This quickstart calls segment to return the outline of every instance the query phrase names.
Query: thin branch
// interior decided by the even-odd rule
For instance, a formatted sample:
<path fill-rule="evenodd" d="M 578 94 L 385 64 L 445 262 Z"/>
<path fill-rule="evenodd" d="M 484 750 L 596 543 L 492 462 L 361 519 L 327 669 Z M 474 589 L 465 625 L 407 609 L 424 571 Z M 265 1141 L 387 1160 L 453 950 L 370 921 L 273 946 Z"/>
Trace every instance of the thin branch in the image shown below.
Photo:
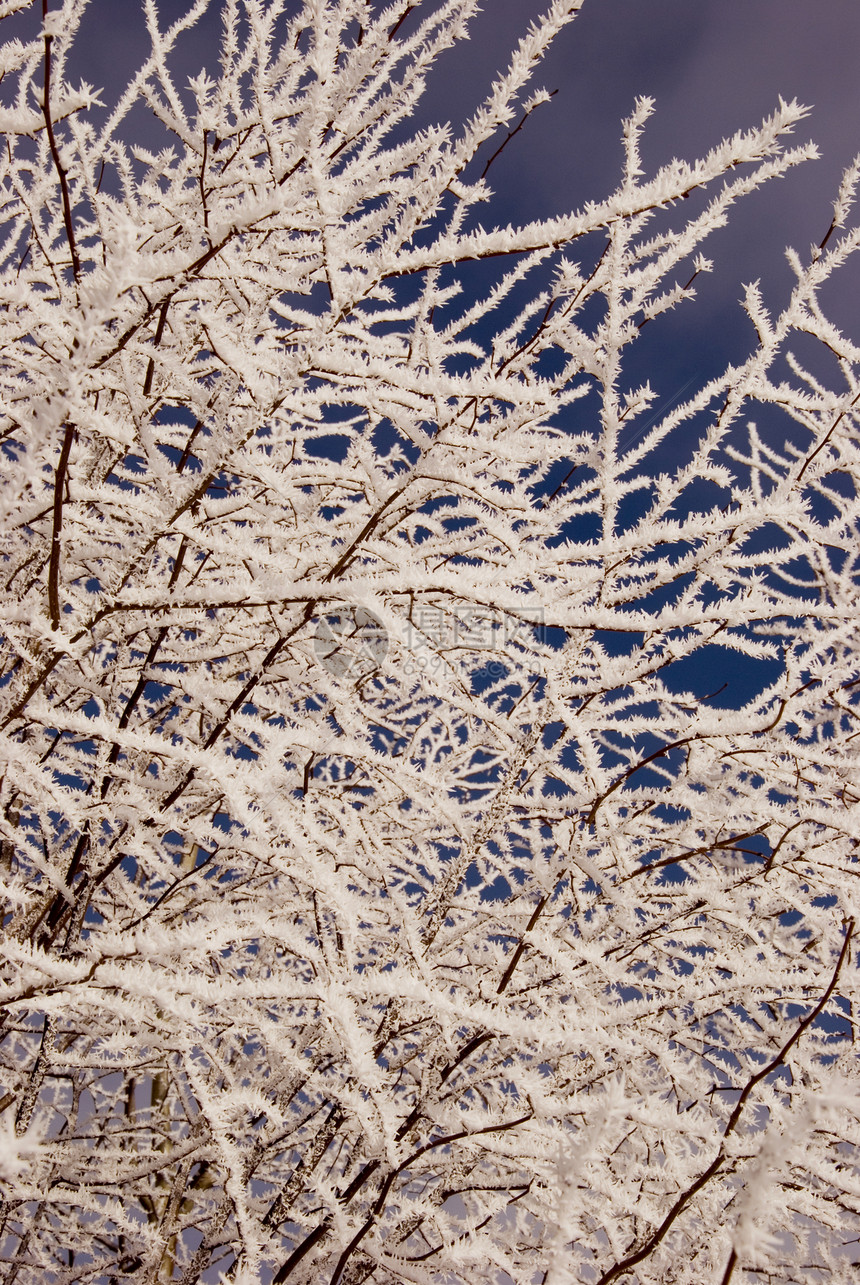
<path fill-rule="evenodd" d="M 748 1080 L 740 1095 L 724 1131 L 717 1154 L 711 1163 L 677 1198 L 656 1231 L 637 1249 L 615 1264 L 600 1277 L 595 1285 L 608 1285 L 635 1267 L 652 1253 L 663 1241 L 674 1223 L 695 1196 L 721 1169 L 726 1157 L 726 1141 L 735 1131 L 749 1097 L 759 1083 L 784 1063 L 787 1055 L 809 1027 L 823 1011 L 835 988 L 850 947 L 855 922 L 852 917 L 847 922 L 841 950 L 829 984 L 820 1000 L 799 1025 L 774 1059 Z"/>
<path fill-rule="evenodd" d="M 61 535 L 65 486 L 68 464 L 75 430 L 73 424 L 66 424 L 61 449 L 59 461 L 55 473 L 54 486 L 52 535 L 48 575 L 48 596 L 49 614 L 53 630 L 58 630 L 60 621 L 59 590 L 61 552 Z"/>
<path fill-rule="evenodd" d="M 532 931 L 549 899 L 549 894 L 544 894 L 539 900 L 528 922 L 525 932 L 520 940 L 506 969 L 496 989 L 497 995 L 501 995 L 505 990 L 526 948 L 525 937 Z"/>
<path fill-rule="evenodd" d="M 153 342 L 155 348 L 159 347 L 163 334 L 168 310 L 171 300 L 171 296 L 167 296 L 162 303 L 157 326 Z M 150 356 L 148 363 L 143 388 L 144 397 L 150 395 L 154 372 L 154 356 Z"/>
<path fill-rule="evenodd" d="M 496 159 L 502 152 L 508 144 L 522 129 L 525 123 L 537 108 L 541 104 L 535 104 L 535 106 L 524 112 L 520 120 L 514 129 L 509 132 L 506 137 L 487 161 L 481 174 L 481 179 L 485 178 L 491 166 Z M 549 98 L 555 97 L 559 90 L 554 90 L 549 93 Z"/>
<path fill-rule="evenodd" d="M 79 282 L 81 269 L 73 225 L 70 199 L 66 171 L 62 163 L 56 141 L 50 107 L 50 88 L 53 36 L 46 32 L 44 39 L 45 52 L 44 59 L 43 101 L 42 107 L 51 154 L 60 182 L 64 223 L 70 250 L 75 284 Z M 42 0 L 42 15 L 44 24 L 48 17 L 48 0 Z"/>
<path fill-rule="evenodd" d="M 722 1280 L 721 1285 L 729 1285 L 737 1260 L 736 1250 L 732 1248 L 726 1267 Z"/>
<path fill-rule="evenodd" d="M 488 1126 L 475 1130 L 463 1130 L 440 1137 L 419 1147 L 390 1172 L 384 1183 L 368 1217 L 341 1254 L 329 1285 L 338 1285 L 348 1261 L 372 1227 L 383 1210 L 390 1190 L 397 1176 L 416 1162 L 421 1156 L 438 1147 L 450 1145 L 455 1142 L 491 1133 L 501 1133 L 515 1128 L 533 1118 L 534 1112 L 531 1110 L 525 1115 L 499 1125 Z"/>
<path fill-rule="evenodd" d="M 414 3 L 408 3 L 400 17 L 388 32 L 387 39 L 389 44 L 393 42 L 399 30 L 409 15 L 418 6 Z"/>

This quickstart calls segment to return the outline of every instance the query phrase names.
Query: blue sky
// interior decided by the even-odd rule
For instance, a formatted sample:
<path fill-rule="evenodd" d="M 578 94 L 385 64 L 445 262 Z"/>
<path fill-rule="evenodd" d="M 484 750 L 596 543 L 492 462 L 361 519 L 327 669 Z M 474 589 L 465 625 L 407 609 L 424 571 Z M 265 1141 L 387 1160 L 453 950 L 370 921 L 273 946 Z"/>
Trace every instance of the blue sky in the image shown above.
<path fill-rule="evenodd" d="M 859 0 L 586 0 L 581 14 L 556 42 L 534 83 L 556 92 L 551 103 L 540 107 L 494 164 L 489 176 L 497 198 L 480 212 L 483 221 L 516 222 L 557 214 L 605 197 L 617 184 L 621 160 L 620 123 L 639 95 L 654 97 L 657 112 L 648 124 L 642 147 L 645 166 L 653 170 L 676 155 L 692 160 L 730 133 L 755 124 L 783 98 L 797 97 L 813 110 L 792 141 L 815 140 L 823 154 L 735 206 L 729 226 L 715 233 L 703 248 L 715 261 L 715 273 L 699 278 L 697 302 L 683 305 L 646 330 L 632 351 L 626 381 L 629 387 L 648 379 L 658 395 L 656 411 L 730 362 L 742 362 L 753 343 L 752 326 L 738 305 L 744 282 L 760 278 L 766 305 L 778 312 L 793 283 L 783 252 L 787 242 L 803 253 L 826 232 L 840 173 L 860 148 L 860 94 L 855 66 L 860 40 Z M 487 0 L 471 31 L 471 39 L 443 55 L 432 76 L 417 125 L 450 120 L 455 128 L 473 112 L 528 23 L 542 11 L 545 0 Z M 140 0 L 90 0 L 69 74 L 100 87 L 106 108 L 112 106 L 149 50 Z M 212 0 L 208 15 L 180 40 L 173 66 L 178 86 L 206 65 L 214 71 L 219 47 L 221 0 Z M 855 331 L 860 265 L 855 259 L 824 290 L 824 305 L 834 321 L 850 332 Z M 0 25 L 1 39 L 37 32 L 42 4 L 36 3 Z M 125 125 L 150 145 L 164 145 L 140 104 Z M 192 0 L 158 0 L 161 23 L 166 27 L 187 10 Z M 595 247 L 576 244 L 586 262 Z"/>
<path fill-rule="evenodd" d="M 855 54 L 860 45 L 860 4 L 855 0 L 587 0 L 577 20 L 558 38 L 537 80 L 557 93 L 493 166 L 497 218 L 518 220 L 554 214 L 603 196 L 615 183 L 620 160 L 619 127 L 639 94 L 654 97 L 657 109 L 642 144 L 646 163 L 654 167 L 676 155 L 688 158 L 772 110 L 779 96 L 798 99 L 814 109 L 798 139 L 812 138 L 819 146 L 823 157 L 752 197 L 710 245 L 719 270 L 701 287 L 701 304 L 722 314 L 734 313 L 742 282 L 759 277 L 775 303 L 790 283 L 782 249 L 787 242 L 802 250 L 827 229 L 830 204 L 843 169 L 860 149 L 860 97 Z M 541 0 L 486 0 L 467 42 L 446 54 L 431 77 L 425 102 L 425 120 L 465 119 L 529 22 L 545 8 Z M 90 0 L 72 72 L 103 88 L 105 103 L 113 102 L 147 50 L 141 0 Z M 220 0 L 212 0 L 211 11 L 179 44 L 180 59 L 190 75 L 217 58 Z M 842 274 L 829 302 L 833 320 L 847 328 L 855 314 L 860 271 L 857 264 Z M 35 29 L 42 6 L 34 2 L 26 11 L 0 23 L 0 39 Z M 157 0 L 164 26 L 189 8 L 190 0 Z M 700 327 L 688 308 L 683 324 Z"/>
<path fill-rule="evenodd" d="M 621 161 L 620 124 L 640 95 L 653 97 L 657 105 L 641 146 L 645 165 L 652 170 L 676 156 L 693 159 L 739 128 L 750 127 L 775 108 L 779 97 L 800 99 L 813 110 L 792 141 L 815 140 L 823 155 L 736 205 L 729 226 L 713 235 L 703 249 L 715 262 L 715 273 L 699 279 L 697 300 L 665 316 L 634 346 L 628 384 L 649 380 L 658 395 L 657 409 L 731 362 L 743 361 L 753 342 L 752 327 L 739 306 L 743 283 L 760 278 L 766 304 L 778 312 L 793 284 L 783 248 L 790 243 L 803 253 L 826 233 L 841 172 L 860 148 L 860 95 L 855 67 L 860 41 L 859 0 L 586 0 L 582 12 L 556 43 L 534 82 L 556 92 L 551 103 L 540 108 L 494 164 L 489 177 L 497 195 L 493 205 L 480 210 L 482 221 L 517 222 L 553 215 L 605 197 L 618 182 Z M 445 54 L 431 77 L 418 124 L 450 120 L 455 128 L 472 113 L 528 24 L 545 7 L 541 0 L 486 0 L 468 41 Z M 149 50 L 140 0 L 90 0 L 70 74 L 102 87 L 105 106 L 112 105 Z M 218 60 L 221 2 L 212 0 L 209 15 L 180 40 L 174 65 L 177 84 Z M 823 297 L 830 317 L 849 332 L 855 330 L 860 266 L 855 260 L 840 273 Z M 27 12 L 1 24 L 2 37 L 35 28 L 41 5 L 33 4 Z M 191 0 L 159 0 L 162 27 L 187 11 Z M 139 106 L 128 122 L 153 146 L 158 135 Z M 730 666 L 737 684 L 746 668 L 735 655 Z"/>
<path fill-rule="evenodd" d="M 727 362 L 743 360 L 753 335 L 738 305 L 743 283 L 760 278 L 766 303 L 778 311 L 792 285 L 783 247 L 789 243 L 802 252 L 825 234 L 840 173 L 860 148 L 860 96 L 855 55 L 860 45 L 860 4 L 855 0 L 587 0 L 579 16 L 557 41 L 535 82 L 557 92 L 551 104 L 542 107 L 492 167 L 496 220 L 517 222 L 555 214 L 604 197 L 616 184 L 620 162 L 620 123 L 640 94 L 655 98 L 657 107 L 642 144 L 645 164 L 653 169 L 675 156 L 692 159 L 735 130 L 753 125 L 783 98 L 797 98 L 813 109 L 795 141 L 815 140 L 823 155 L 736 206 L 729 227 L 713 235 L 704 249 L 717 262 L 714 274 L 700 279 L 698 302 L 674 311 L 637 350 L 635 378 L 649 378 L 662 399 L 672 398 L 687 380 L 706 377 Z M 468 41 L 445 55 L 431 77 L 420 123 L 466 120 L 531 19 L 545 8 L 541 0 L 486 0 Z M 105 104 L 112 104 L 148 49 L 139 0 L 90 0 L 71 74 L 102 87 Z M 220 0 L 212 0 L 210 14 L 180 41 L 177 83 L 217 59 Z M 851 332 L 860 291 L 860 264 L 854 262 L 841 272 L 822 297 L 830 318 Z M 2 22 L 3 38 L 35 26 L 42 6 L 35 3 L 24 13 Z M 164 27 L 186 11 L 191 0 L 158 0 Z M 134 128 L 148 129 L 139 107 Z"/>
<path fill-rule="evenodd" d="M 744 282 L 760 278 L 766 304 L 778 312 L 794 282 L 783 252 L 788 243 L 803 253 L 825 234 L 841 173 L 860 149 L 860 94 L 855 55 L 860 45 L 860 4 L 849 0 L 586 0 L 583 10 L 554 46 L 537 81 L 557 93 L 551 104 L 541 108 L 496 163 L 491 174 L 505 219 L 518 220 L 549 215 L 603 197 L 617 183 L 621 161 L 620 120 L 630 113 L 636 96 L 654 97 L 656 108 L 641 145 L 645 164 L 653 170 L 675 156 L 690 160 L 738 129 L 752 126 L 774 109 L 779 98 L 796 98 L 813 109 L 793 141 L 815 140 L 822 156 L 736 205 L 728 227 L 713 235 L 703 249 L 715 262 L 715 273 L 699 280 L 697 301 L 670 314 L 635 353 L 642 371 L 662 397 L 671 397 L 687 379 L 747 355 L 753 330 L 738 305 Z M 427 112 L 439 118 L 464 114 L 538 6 L 530 0 L 488 0 L 468 46 L 452 51 L 428 93 Z M 850 263 L 822 296 L 831 320 L 850 333 L 855 329 L 860 293 L 860 264 Z"/>

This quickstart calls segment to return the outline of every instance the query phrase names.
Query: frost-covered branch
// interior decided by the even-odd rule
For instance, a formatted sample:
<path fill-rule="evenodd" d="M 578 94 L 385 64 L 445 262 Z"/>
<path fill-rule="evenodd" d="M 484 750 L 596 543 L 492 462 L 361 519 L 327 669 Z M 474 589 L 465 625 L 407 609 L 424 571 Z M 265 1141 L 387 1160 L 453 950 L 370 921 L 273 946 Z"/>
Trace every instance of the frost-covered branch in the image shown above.
<path fill-rule="evenodd" d="M 645 174 L 639 143 L 654 104 L 640 99 L 623 127 L 616 191 L 583 195 L 579 209 L 517 227 L 493 221 L 492 158 L 528 138 L 521 125 L 549 97 L 532 83 L 546 49 L 582 6 L 562 0 L 526 15 L 524 38 L 467 123 L 418 128 L 415 114 L 436 60 L 468 31 L 476 0 L 385 4 L 360 0 L 197 0 L 166 30 L 152 0 L 144 4 L 150 50 L 113 107 L 66 77 L 85 3 L 69 0 L 1 50 L 0 447 L 4 453 L 0 580 L 0 887 L 4 900 L 0 1010 L 0 1252 L 12 1281 L 122 1281 L 432 1282 L 716 1281 L 749 1271 L 844 1280 L 845 1246 L 859 1236 L 853 946 L 860 819 L 858 650 L 860 346 L 823 315 L 825 286 L 858 249 L 853 166 L 807 256 L 791 251 L 784 299 L 746 288 L 747 358 L 681 391 L 631 371 L 631 350 L 721 266 L 703 248 L 740 199 L 815 154 L 791 139 L 807 110 L 792 102 L 693 161 Z M 210 9 L 222 20 L 220 64 L 180 84 L 177 41 Z M 145 108 L 155 131 L 144 147 L 134 128 Z"/>

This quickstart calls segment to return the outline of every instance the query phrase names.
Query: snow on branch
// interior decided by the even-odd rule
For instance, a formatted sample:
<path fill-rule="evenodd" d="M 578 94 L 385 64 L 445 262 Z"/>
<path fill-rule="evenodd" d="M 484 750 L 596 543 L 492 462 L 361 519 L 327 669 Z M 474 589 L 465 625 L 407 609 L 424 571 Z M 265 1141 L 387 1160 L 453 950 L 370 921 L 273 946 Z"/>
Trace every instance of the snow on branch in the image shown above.
<path fill-rule="evenodd" d="M 142 4 L 149 49 L 112 110 L 65 74 L 85 4 L 31 14 L 32 38 L 0 49 L 1 241 L 0 887 L 4 900 L 0 994 L 0 1253 L 17 1282 L 340 1282 L 725 1282 L 747 1270 L 778 1279 L 843 1279 L 857 1239 L 856 952 L 860 706 L 860 345 L 825 317 L 823 289 L 858 249 L 854 163 L 808 253 L 788 252 L 793 275 L 783 299 L 749 283 L 740 320 L 750 348 L 736 364 L 675 389 L 632 348 L 694 303 L 704 273 L 721 270 L 703 248 L 740 199 L 816 154 L 788 140 L 807 110 L 793 101 L 694 160 L 647 172 L 639 144 L 654 103 L 640 98 L 623 128 L 617 190 L 518 228 L 493 215 L 492 161 L 527 140 L 529 115 L 553 96 L 529 86 L 545 52 L 582 6 L 566 0 L 526 15 L 522 40 L 465 125 L 418 127 L 417 105 L 441 52 L 467 36 L 475 0 L 380 5 L 373 0 L 197 0 L 169 26 L 154 0 Z M 209 11 L 222 21 L 220 64 L 190 77 L 177 43 Z"/>

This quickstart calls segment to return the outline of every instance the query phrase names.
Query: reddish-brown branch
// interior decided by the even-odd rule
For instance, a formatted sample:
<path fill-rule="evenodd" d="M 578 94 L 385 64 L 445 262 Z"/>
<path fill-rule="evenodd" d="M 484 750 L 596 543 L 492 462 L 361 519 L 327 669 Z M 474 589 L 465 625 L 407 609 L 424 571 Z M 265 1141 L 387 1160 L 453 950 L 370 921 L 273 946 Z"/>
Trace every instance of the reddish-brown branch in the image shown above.
<path fill-rule="evenodd" d="M 60 183 L 64 223 L 71 255 L 74 279 L 77 284 L 80 278 L 80 261 L 76 245 L 66 171 L 62 163 L 56 141 L 50 107 L 51 52 L 53 37 L 45 33 L 44 77 L 43 98 L 42 107 L 51 154 Z M 48 19 L 48 0 L 42 0 L 42 8 L 43 22 Z"/>
<path fill-rule="evenodd" d="M 325 1219 L 294 1249 L 273 1278 L 273 1285 L 283 1285 L 294 1269 L 319 1240 L 324 1237 L 330 1227 L 330 1219 Z"/>
<path fill-rule="evenodd" d="M 639 867 L 619 882 L 625 882 L 629 880 L 686 860 L 720 850 L 735 849 L 740 843 L 764 833 L 767 828 L 767 824 L 763 824 L 755 830 L 730 836 L 723 840 L 703 845 L 698 848 L 657 860 Z"/>
<path fill-rule="evenodd" d="M 536 109 L 537 105 L 524 112 L 520 120 L 514 129 L 508 132 L 506 137 L 487 161 L 481 175 L 481 179 L 485 178 L 492 164 L 502 152 L 508 144 L 522 129 L 526 121 Z M 553 97 L 559 90 L 552 90 L 548 97 Z"/>
<path fill-rule="evenodd" d="M 798 481 L 802 478 L 806 470 L 832 438 L 833 434 L 849 410 L 856 406 L 860 400 L 860 392 L 853 399 L 846 410 L 841 411 L 834 421 L 829 430 L 817 447 L 805 460 L 798 474 Z"/>
<path fill-rule="evenodd" d="M 841 951 L 829 985 L 820 1000 L 799 1025 L 774 1059 L 763 1067 L 747 1081 L 730 1116 L 717 1154 L 709 1166 L 678 1196 L 668 1213 L 654 1233 L 637 1249 L 615 1264 L 600 1277 L 596 1285 L 608 1285 L 630 1271 L 651 1254 L 665 1238 L 674 1223 L 695 1196 L 722 1167 L 726 1156 L 725 1142 L 736 1129 L 749 1097 L 759 1083 L 784 1063 L 790 1051 L 821 1013 L 832 995 L 849 950 L 855 923 L 853 917 L 847 923 Z"/>
<path fill-rule="evenodd" d="M 162 338 L 171 297 L 169 295 L 162 303 L 157 326 L 152 346 L 158 348 Z M 151 389 L 154 372 L 154 356 L 149 359 L 143 387 L 143 396 L 149 396 Z"/>
<path fill-rule="evenodd" d="M 729 1285 L 737 1260 L 737 1256 L 736 1251 L 732 1248 L 722 1280 L 721 1285 Z"/>
<path fill-rule="evenodd" d="M 372 1227 L 383 1210 L 390 1190 L 396 1178 L 425 1154 L 435 1148 L 489 1133 L 500 1133 L 515 1128 L 531 1119 L 534 1114 L 531 1110 L 524 1115 L 502 1124 L 488 1126 L 475 1130 L 463 1130 L 434 1139 L 418 1148 L 390 1172 L 384 1183 L 369 1215 L 342 1253 L 331 1278 L 330 1285 L 338 1285 L 348 1261 Z"/>
<path fill-rule="evenodd" d="M 389 43 L 393 42 L 399 30 L 409 15 L 417 6 L 413 3 L 408 3 L 400 17 L 388 32 L 387 39 Z"/>
<path fill-rule="evenodd" d="M 522 938 L 519 942 L 508 965 L 497 987 L 497 994 L 501 995 L 505 990 L 526 948 L 525 937 L 535 926 L 548 900 L 548 894 L 544 894 L 540 899 L 530 918 Z"/>
<path fill-rule="evenodd" d="M 672 750 L 680 747 L 698 738 L 694 735 L 678 739 L 665 745 L 633 764 L 620 775 L 594 802 L 586 820 L 586 824 L 590 825 L 594 824 L 598 810 L 609 796 L 619 788 L 639 770 Z"/>
<path fill-rule="evenodd" d="M 61 533 L 63 513 L 64 494 L 68 465 L 74 433 L 74 425 L 66 424 L 54 482 L 53 516 L 52 535 L 48 574 L 48 600 L 50 621 L 54 630 L 59 628 L 60 611 L 59 604 L 59 588 L 61 549 Z"/>

